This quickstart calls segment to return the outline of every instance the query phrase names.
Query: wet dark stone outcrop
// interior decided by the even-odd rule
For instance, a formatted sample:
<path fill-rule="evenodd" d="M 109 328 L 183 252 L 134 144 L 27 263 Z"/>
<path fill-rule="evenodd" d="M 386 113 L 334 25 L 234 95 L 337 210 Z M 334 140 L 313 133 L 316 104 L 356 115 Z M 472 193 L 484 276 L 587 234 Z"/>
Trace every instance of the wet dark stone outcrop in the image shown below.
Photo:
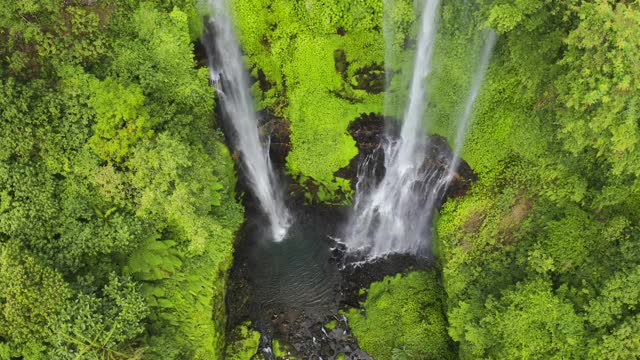
<path fill-rule="evenodd" d="M 366 294 L 361 293 L 360 290 L 368 287 L 374 282 L 382 281 L 387 276 L 432 268 L 434 264 L 434 259 L 427 257 L 417 257 L 413 255 L 405 254 L 391 254 L 383 258 L 379 258 L 372 261 L 362 262 L 352 262 L 348 259 L 345 260 L 342 272 L 341 295 L 342 293 L 342 306 L 359 308 L 361 303 L 366 299 Z"/>
<path fill-rule="evenodd" d="M 286 158 L 291 150 L 290 133 L 290 123 L 288 119 L 280 118 L 266 115 L 262 117 L 267 120 L 260 127 L 260 134 L 263 139 L 267 139 L 270 145 L 269 150 L 269 155 L 275 169 L 284 169 L 286 164 Z"/>
<path fill-rule="evenodd" d="M 337 171 L 334 175 L 351 180 L 352 188 L 356 186 L 358 175 L 358 169 L 365 159 L 369 158 L 370 173 L 374 175 L 378 181 L 384 176 L 384 155 L 381 146 L 385 136 L 392 138 L 400 135 L 399 123 L 391 121 L 385 124 L 385 118 L 377 113 L 363 114 L 349 125 L 348 131 L 355 140 L 360 154 L 354 157 L 348 166 Z M 445 172 L 452 155 L 452 150 L 445 138 L 439 135 L 429 135 L 428 148 L 424 155 L 423 166 L 434 167 Z M 446 197 L 455 197 L 462 196 L 469 190 L 471 183 L 477 180 L 477 176 L 466 162 L 462 158 L 456 173 L 446 192 Z"/>
<path fill-rule="evenodd" d="M 194 52 L 194 57 L 196 64 L 197 68 L 207 67 L 208 65 L 208 58 L 206 53 L 206 49 L 202 42 L 199 40 L 197 40 L 193 42 Z"/>
<path fill-rule="evenodd" d="M 373 63 L 362 67 L 350 69 L 351 64 L 348 60 L 347 55 L 344 49 L 336 49 L 334 52 L 334 63 L 335 71 L 340 74 L 343 81 L 342 89 L 331 92 L 336 96 L 348 100 L 355 103 L 361 100 L 353 96 L 353 89 L 363 90 L 371 94 L 378 94 L 384 91 L 385 83 L 385 67 L 381 64 Z M 339 27 L 338 33 L 340 33 Z"/>
<path fill-rule="evenodd" d="M 353 87 L 356 89 L 364 90 L 372 94 L 378 94 L 384 91 L 385 83 L 385 71 L 384 67 L 378 64 L 373 64 L 356 70 L 354 74 L 354 78 L 356 83 Z"/>
<path fill-rule="evenodd" d="M 359 152 L 357 156 L 353 158 L 348 166 L 337 171 L 335 175 L 339 177 L 345 178 L 350 180 L 353 188 L 357 182 L 358 174 L 358 168 L 362 161 L 367 158 L 373 156 L 375 152 L 379 149 L 382 142 L 385 129 L 384 120 L 378 115 L 371 113 L 369 114 L 364 114 L 349 124 L 348 131 L 355 140 Z M 384 156 L 377 156 L 371 160 L 375 163 L 374 167 L 380 170 L 375 173 L 381 177 L 384 175 Z"/>

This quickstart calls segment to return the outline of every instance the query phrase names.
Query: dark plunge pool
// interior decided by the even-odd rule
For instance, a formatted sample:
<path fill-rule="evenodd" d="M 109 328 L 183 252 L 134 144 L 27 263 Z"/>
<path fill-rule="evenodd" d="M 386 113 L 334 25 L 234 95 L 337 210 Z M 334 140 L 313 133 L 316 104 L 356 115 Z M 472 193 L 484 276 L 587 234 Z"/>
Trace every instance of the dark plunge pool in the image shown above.
<path fill-rule="evenodd" d="M 336 210 L 320 210 L 316 208 L 305 207 L 299 210 L 286 238 L 280 242 L 272 241 L 267 224 L 257 216 L 247 215 L 248 220 L 241 232 L 231 273 L 227 301 L 230 328 L 250 319 L 253 328 L 261 332 L 260 352 L 268 359 L 274 359 L 273 350 L 274 343 L 285 344 L 287 351 L 296 358 L 313 359 L 333 359 L 340 355 L 347 359 L 370 359 L 365 353 L 359 349 L 355 338 L 350 332 L 346 318 L 338 313 L 344 297 L 342 262 L 344 248 L 332 239 L 337 231 L 337 221 L 343 216 Z M 332 322 L 334 326 L 325 326 Z"/>
<path fill-rule="evenodd" d="M 291 358 L 306 359 L 371 359 L 358 347 L 357 340 L 352 334 L 347 319 L 339 312 L 346 307 L 357 307 L 364 298 L 359 290 L 367 287 L 374 281 L 379 281 L 385 276 L 412 269 L 417 269 L 431 266 L 428 259 L 405 255 L 395 255 L 373 262 L 350 262 L 345 260 L 345 247 L 334 240 L 345 215 L 339 207 L 299 207 L 293 224 L 286 238 L 280 242 L 273 242 L 268 225 L 252 207 L 247 207 L 247 221 L 240 232 L 230 276 L 227 298 L 228 331 L 240 324 L 250 321 L 252 328 L 262 333 L 259 351 L 266 359 L 275 359 L 273 348 L 275 343 L 284 344 Z"/>
<path fill-rule="evenodd" d="M 260 309 L 266 309 L 286 307 L 293 307 L 310 311 L 328 312 L 337 310 L 339 300 L 336 296 L 336 290 L 339 290 L 339 275 L 336 258 L 331 251 L 336 246 L 327 233 L 330 227 L 320 221 L 317 216 L 305 213 L 291 227 L 286 238 L 278 243 L 271 240 L 269 230 L 259 223 L 248 224 L 243 252 L 248 264 L 248 278 L 253 304 Z"/>

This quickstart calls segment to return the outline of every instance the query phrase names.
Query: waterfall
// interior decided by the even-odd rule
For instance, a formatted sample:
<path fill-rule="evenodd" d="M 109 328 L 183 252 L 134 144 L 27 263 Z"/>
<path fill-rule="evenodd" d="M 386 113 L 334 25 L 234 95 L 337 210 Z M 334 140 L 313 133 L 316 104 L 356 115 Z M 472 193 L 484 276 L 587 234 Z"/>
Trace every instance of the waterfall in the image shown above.
<path fill-rule="evenodd" d="M 446 163 L 444 169 L 424 161 L 429 145 L 422 121 L 427 96 L 424 81 L 431 71 L 431 62 L 436 32 L 436 14 L 438 6 L 438 0 L 426 0 L 422 15 L 421 29 L 418 37 L 417 50 L 411 83 L 409 100 L 398 139 L 386 138 L 383 145 L 385 174 L 378 184 L 374 183 L 376 174 L 372 174 L 369 164 L 376 161 L 368 158 L 361 164 L 358 175 L 357 192 L 352 216 L 346 232 L 346 242 L 351 252 L 355 252 L 372 259 L 392 253 L 422 253 L 428 248 L 430 236 L 429 230 L 435 206 L 441 201 L 445 191 L 453 178 L 460 162 L 460 154 L 475 101 L 479 93 L 490 59 L 496 39 L 494 31 L 489 31 L 463 112 L 457 123 L 455 147 L 450 159 L 431 159 Z"/>
<path fill-rule="evenodd" d="M 351 251 L 362 251 L 372 258 L 393 252 L 419 252 L 423 247 L 423 240 L 426 228 L 424 201 L 420 195 L 428 191 L 425 185 L 435 173 L 424 167 L 419 159 L 423 159 L 427 145 L 427 137 L 422 125 L 426 94 L 424 81 L 431 71 L 431 64 L 435 41 L 438 0 L 425 0 L 417 42 L 417 48 L 410 88 L 410 94 L 399 138 L 395 140 L 388 137 L 384 145 L 384 163 L 386 172 L 379 184 L 372 186 L 367 171 L 360 172 L 353 213 L 346 235 L 346 243 Z"/>
<path fill-rule="evenodd" d="M 223 110 L 233 128 L 234 133 L 231 137 L 235 148 L 240 151 L 243 171 L 253 192 L 270 223 L 274 241 L 280 241 L 285 237 L 291 221 L 290 213 L 284 203 L 284 194 L 271 164 L 268 148 L 262 145 L 258 129 L 258 121 L 250 92 L 249 80 L 244 65 L 240 48 L 233 27 L 228 7 L 225 0 L 208 0 L 208 6 L 213 16 L 210 20 L 210 26 L 212 33 L 204 43 L 207 50 L 211 80 L 214 84 Z"/>
<path fill-rule="evenodd" d="M 466 101 L 462 117 L 459 118 L 455 140 L 455 146 L 445 181 L 445 185 L 448 185 L 457 170 L 460 160 L 460 154 L 465 138 L 470 118 L 471 118 L 473 106 L 479 93 L 482 84 L 491 58 L 497 37 L 496 33 L 492 30 L 488 30 L 487 37 L 481 54 L 479 66 L 476 70 L 471 89 Z"/>
<path fill-rule="evenodd" d="M 395 6 L 396 0 L 384 0 L 383 11 L 383 32 L 385 47 L 384 71 L 385 75 L 385 90 L 390 88 L 393 70 L 392 66 L 395 65 L 394 53 L 395 37 L 396 33 L 393 21 L 393 16 L 390 12 Z M 388 115 L 390 110 L 390 96 L 384 96 L 384 111 L 385 115 Z"/>

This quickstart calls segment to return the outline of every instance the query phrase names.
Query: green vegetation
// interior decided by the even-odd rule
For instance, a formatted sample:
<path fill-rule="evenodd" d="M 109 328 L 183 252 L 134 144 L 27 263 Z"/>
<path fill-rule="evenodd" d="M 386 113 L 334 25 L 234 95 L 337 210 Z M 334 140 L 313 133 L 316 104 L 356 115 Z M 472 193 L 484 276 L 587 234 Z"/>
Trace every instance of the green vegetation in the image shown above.
<path fill-rule="evenodd" d="M 288 353 L 289 353 L 287 344 L 285 343 L 281 343 L 279 340 L 274 338 L 272 341 L 272 346 L 273 354 L 276 358 L 281 359 L 287 358 Z"/>
<path fill-rule="evenodd" d="M 260 340 L 260 332 L 250 329 L 250 323 L 248 322 L 236 327 L 232 332 L 229 337 L 225 353 L 225 359 L 234 360 L 250 360 L 257 352 Z"/>
<path fill-rule="evenodd" d="M 556 358 L 631 359 L 639 356 L 637 295 L 634 290 L 640 286 L 636 277 L 640 247 L 638 226 L 640 222 L 637 168 L 639 129 L 635 108 L 639 98 L 637 57 L 640 41 L 630 34 L 640 31 L 640 10 L 637 3 L 523 1 L 516 4 L 497 1 L 479 6 L 477 14 L 501 35 L 494 59 L 475 109 L 474 121 L 463 155 L 481 177 L 470 193 L 446 204 L 437 223 L 437 228 L 448 306 L 449 334 L 458 343 L 460 358 Z M 457 26 L 445 11 L 443 18 L 444 32 L 460 39 L 472 39 L 463 31 L 451 31 Z"/>
<path fill-rule="evenodd" d="M 380 282 L 373 283 L 368 290 L 366 299 L 361 309 L 350 309 L 347 313 L 351 328 L 358 340 L 359 345 L 369 354 L 377 359 L 445 359 L 454 358 L 450 340 L 447 334 L 447 325 L 443 310 L 444 296 L 435 271 L 413 272 L 403 276 L 399 274 L 394 277 L 387 277 Z"/>
<path fill-rule="evenodd" d="M 303 2 L 280 0 L 233 1 L 242 44 L 252 68 L 252 75 L 260 79 L 254 88 L 261 106 L 273 114 L 290 120 L 292 149 L 287 159 L 288 172 L 310 191 L 311 200 L 332 203 L 342 203 L 350 199 L 351 191 L 348 180 L 334 176 L 335 172 L 346 166 L 357 153 L 354 141 L 347 132 L 348 124 L 363 113 L 382 113 L 384 76 L 382 70 L 384 55 L 384 43 L 381 39 L 382 1 L 373 0 L 353 1 L 340 1 L 336 0 Z M 412 6 L 405 6 L 406 13 L 397 14 L 400 23 L 408 15 L 413 16 Z"/>
<path fill-rule="evenodd" d="M 245 359 L 255 352 L 259 336 L 245 324 L 232 331 L 238 342 L 224 343 L 226 273 L 232 261 L 234 235 L 244 217 L 236 198 L 234 164 L 214 120 L 214 91 L 208 84 L 208 71 L 196 65 L 193 45 L 203 28 L 196 0 L 79 0 L 1 0 L 0 17 L 0 359 L 219 359 L 225 350 L 229 358 Z M 436 233 L 441 272 L 416 272 L 372 284 L 361 310 L 349 310 L 352 327 L 363 348 L 380 359 L 435 358 L 488 358 L 631 359 L 640 357 L 640 126 L 637 108 L 640 104 L 640 5 L 639 1 L 478 0 L 469 2 L 442 1 L 426 116 L 435 124 L 429 130 L 452 140 L 486 28 L 496 29 L 500 36 L 474 114 L 462 155 L 480 177 L 465 196 L 447 201 L 437 218 Z M 382 0 L 245 0 L 232 2 L 258 105 L 269 114 L 290 120 L 292 149 L 287 158 L 287 171 L 307 190 L 308 201 L 347 204 L 352 196 L 349 181 L 334 175 L 358 154 L 347 125 L 363 113 L 387 113 L 399 117 L 404 106 L 417 17 L 413 0 L 388 0 L 393 32 L 384 34 Z M 384 99 L 385 36 L 393 51 L 386 65 L 394 74 Z M 274 340 L 274 351 L 286 351 Z"/>
<path fill-rule="evenodd" d="M 337 321 L 335 320 L 333 320 L 329 322 L 325 324 L 324 323 L 324 328 L 328 329 L 329 330 L 334 330 L 337 326 Z"/>
<path fill-rule="evenodd" d="M 99 358 L 104 359 L 211 359 L 220 357 L 224 346 L 224 302 L 226 271 L 231 264 L 234 233 L 242 220 L 242 209 L 234 199 L 235 177 L 231 157 L 213 123 L 213 90 L 208 84 L 208 71 L 195 68 L 192 40 L 199 21 L 194 3 L 187 1 L 142 2 L 136 1 L 3 1 L 0 16 L 0 218 L 0 358 L 49 359 Z"/>

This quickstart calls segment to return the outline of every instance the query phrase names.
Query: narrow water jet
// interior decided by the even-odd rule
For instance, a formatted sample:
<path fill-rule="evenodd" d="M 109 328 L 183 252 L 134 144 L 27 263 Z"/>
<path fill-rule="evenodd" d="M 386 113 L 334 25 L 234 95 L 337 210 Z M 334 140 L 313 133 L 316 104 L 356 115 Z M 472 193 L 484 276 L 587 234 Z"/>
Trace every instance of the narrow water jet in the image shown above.
<path fill-rule="evenodd" d="M 471 87 L 465 102 L 464 110 L 456 124 L 456 136 L 454 142 L 455 146 L 450 158 L 445 161 L 446 165 L 444 171 L 440 171 L 431 186 L 426 205 L 429 215 L 432 215 L 433 209 L 443 198 L 448 187 L 457 173 L 461 160 L 460 155 L 465 139 L 472 114 L 473 106 L 479 94 L 493 51 L 497 38 L 496 33 L 492 30 L 487 30 L 486 36 L 477 68 L 476 68 Z"/>
<path fill-rule="evenodd" d="M 271 226 L 272 236 L 275 241 L 281 241 L 286 235 L 291 223 L 291 215 L 285 204 L 282 188 L 274 171 L 269 156 L 268 148 L 263 145 L 260 138 L 258 128 L 258 121 L 250 92 L 249 82 L 238 41 L 234 32 L 233 25 L 226 0 L 208 0 L 208 6 L 212 15 L 209 20 L 212 33 L 204 42 L 207 52 L 211 80 L 214 84 L 223 110 L 235 132 L 231 137 L 234 145 L 241 152 L 242 167 L 251 188 Z"/>
<path fill-rule="evenodd" d="M 492 30 L 488 30 L 487 33 L 485 43 L 482 50 L 480 61 L 473 80 L 472 86 L 467 98 L 463 114 L 459 119 L 457 125 L 457 130 L 455 140 L 455 145 L 451 161 L 449 163 L 447 174 L 444 181 L 444 186 L 449 184 L 455 174 L 460 163 L 460 155 L 465 139 L 473 108 L 486 74 L 493 51 L 497 38 L 496 33 Z"/>
<path fill-rule="evenodd" d="M 366 170 L 359 173 L 353 212 L 345 239 L 350 251 L 360 252 L 371 258 L 382 256 L 393 252 L 418 253 L 425 250 L 424 239 L 427 228 L 425 219 L 425 202 L 421 195 L 428 192 L 427 184 L 437 175 L 431 168 L 425 167 L 419 159 L 423 159 L 427 145 L 427 139 L 422 122 L 426 98 L 425 79 L 430 73 L 437 29 L 436 23 L 439 0 L 426 0 L 422 11 L 420 28 L 417 41 L 417 48 L 410 88 L 409 101 L 403 119 L 400 137 L 396 139 L 387 138 L 383 147 L 385 159 L 384 163 L 386 172 L 380 183 L 373 186 Z"/>

